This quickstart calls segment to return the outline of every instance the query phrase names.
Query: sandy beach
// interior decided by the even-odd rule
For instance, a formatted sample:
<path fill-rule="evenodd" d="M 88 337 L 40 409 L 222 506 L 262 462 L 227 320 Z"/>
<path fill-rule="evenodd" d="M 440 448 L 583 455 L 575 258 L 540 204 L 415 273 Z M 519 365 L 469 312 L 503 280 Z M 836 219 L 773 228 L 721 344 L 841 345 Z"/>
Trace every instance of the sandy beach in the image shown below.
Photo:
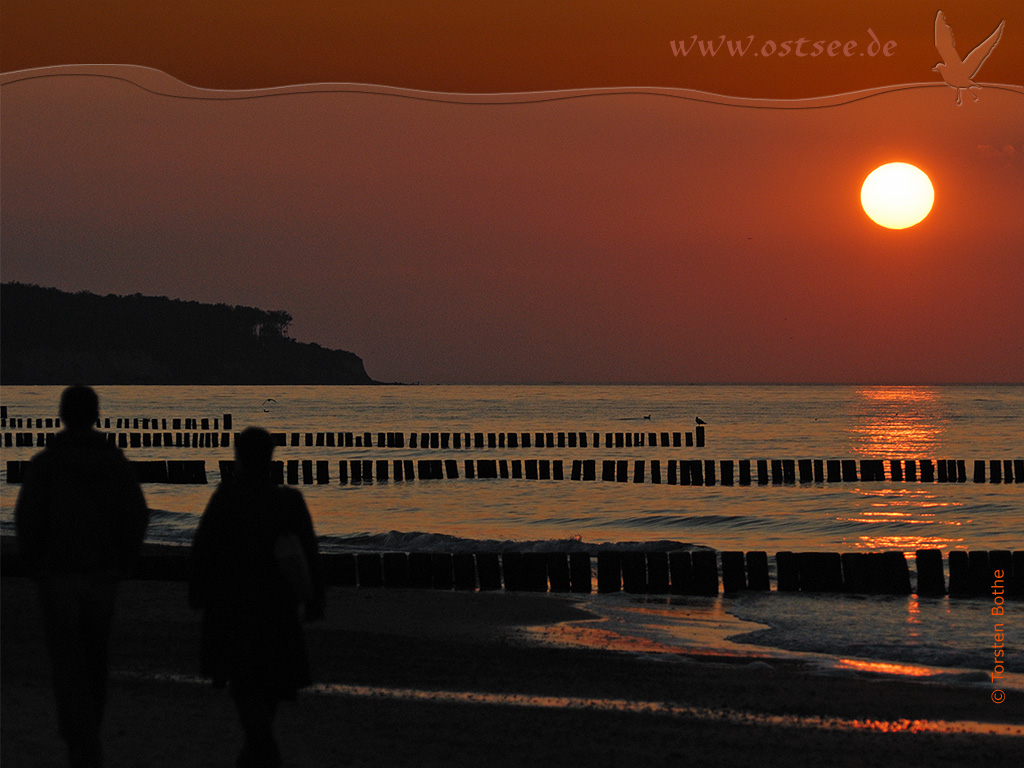
<path fill-rule="evenodd" d="M 657 648 L 609 651 L 614 636 L 571 598 L 553 595 L 331 588 L 325 620 L 306 627 L 317 684 L 281 710 L 277 727 L 287 766 L 654 765 L 735 765 L 755 760 L 762 765 L 871 765 L 898 761 L 904 765 L 992 765 L 1020 753 L 1022 738 L 978 732 L 957 722 L 1024 723 L 1024 696 L 1013 696 L 997 707 L 984 686 L 952 686 L 871 676 L 825 676 L 794 661 L 715 655 L 713 647 L 696 652 Z M 241 739 L 227 695 L 197 678 L 198 615 L 187 609 L 184 583 L 163 581 L 130 581 L 123 583 L 112 653 L 112 681 L 105 736 L 109 766 L 229 766 Z M 62 763 L 32 582 L 10 576 L 2 581 L 2 757 L 5 768 L 58 766 Z M 560 643 L 542 641 L 550 632 Z"/>

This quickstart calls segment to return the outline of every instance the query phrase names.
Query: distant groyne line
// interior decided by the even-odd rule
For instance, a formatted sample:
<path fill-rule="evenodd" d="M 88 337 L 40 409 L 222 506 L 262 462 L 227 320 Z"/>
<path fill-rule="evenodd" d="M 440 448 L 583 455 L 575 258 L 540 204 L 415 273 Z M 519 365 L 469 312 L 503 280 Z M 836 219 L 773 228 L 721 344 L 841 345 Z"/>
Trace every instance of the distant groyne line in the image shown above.
<path fill-rule="evenodd" d="M 699 426 L 693 431 L 632 432 L 570 431 L 464 432 L 328 431 L 306 432 L 271 432 L 277 446 L 454 450 L 538 448 L 589 448 L 688 447 L 702 448 L 706 446 L 705 427 Z M 231 443 L 232 417 L 225 413 L 222 432 L 220 418 L 186 419 L 105 419 L 100 428 L 107 430 L 108 437 L 122 447 L 157 447 L 174 445 L 188 447 L 228 447 Z M 7 418 L 0 418 L 0 427 L 5 447 L 44 446 L 54 432 L 31 432 L 34 423 L 36 430 L 60 429 L 59 418 Z M 187 439 L 176 436 L 189 432 Z M 211 437 L 203 440 L 202 433 L 208 433 Z"/>
<path fill-rule="evenodd" d="M 753 460 L 671 459 L 667 460 L 589 459 L 466 459 L 461 463 L 454 459 L 343 459 L 337 461 L 337 483 L 344 484 L 421 480 L 500 479 L 595 481 L 641 484 L 645 483 L 690 486 L 792 486 L 858 482 L 941 483 L 966 483 L 968 478 L 965 460 L 947 460 L 799 459 Z M 334 483 L 329 460 L 293 459 L 274 462 L 272 470 L 277 482 L 291 485 Z M 972 483 L 1024 484 L 1024 459 L 977 460 L 972 463 Z M 233 461 L 220 461 L 221 479 L 229 478 L 233 470 Z"/>
<path fill-rule="evenodd" d="M 233 414 L 224 414 L 220 417 L 208 417 L 198 418 L 192 417 L 170 418 L 140 417 L 107 417 L 97 420 L 95 428 L 106 430 L 116 429 L 150 431 L 208 430 L 219 431 L 223 423 L 223 429 L 231 431 L 233 423 Z M 56 417 L 23 417 L 11 416 L 7 405 L 0 405 L 0 429 L 4 430 L 61 429 L 61 420 Z"/>
<path fill-rule="evenodd" d="M 684 486 L 817 486 L 854 483 L 899 483 L 984 484 L 1024 484 L 1024 459 L 974 460 L 969 477 L 966 460 L 784 459 L 767 460 L 657 459 L 602 459 L 464 459 L 418 459 L 292 459 L 272 462 L 272 479 L 280 485 L 369 485 L 375 483 L 452 480 L 502 480 L 603 482 Z M 141 483 L 208 483 L 205 460 L 167 460 L 131 461 Z M 7 460 L 6 483 L 21 483 L 30 461 Z M 234 470 L 233 460 L 218 461 L 220 480 L 230 479 Z"/>
<path fill-rule="evenodd" d="M 294 447 L 305 446 L 450 450 L 540 448 L 567 448 L 706 447 L 706 434 L 703 425 L 690 432 L 674 431 L 654 432 L 646 431 L 624 432 L 581 431 L 463 432 L 410 432 L 407 439 L 404 432 L 309 432 L 273 433 L 277 445 Z"/>
<path fill-rule="evenodd" d="M 824 459 L 728 460 L 696 459 L 642 460 L 606 459 L 600 461 L 600 474 L 596 459 L 553 460 L 543 459 L 466 459 L 462 464 L 465 479 L 511 479 L 593 481 L 699 486 L 782 486 L 861 482 L 967 483 L 967 462 L 963 460 L 906 459 L 888 461 L 871 459 Z M 459 461 L 451 459 L 388 460 L 353 459 L 338 461 L 338 481 L 342 484 L 413 480 L 460 479 Z M 275 463 L 274 471 L 280 482 L 299 484 L 306 484 L 330 482 L 330 462 L 321 460 L 291 460 Z M 974 483 L 1024 483 L 1024 459 L 974 460 L 972 478 Z M 230 475 L 232 462 L 220 462 L 222 478 Z"/>
<path fill-rule="evenodd" d="M 233 419 L 231 414 L 225 414 L 221 417 L 185 418 L 105 418 L 98 421 L 96 427 L 103 430 L 116 430 L 105 432 L 108 441 L 122 448 L 214 448 L 227 447 L 231 445 Z M 43 448 L 54 438 L 61 425 L 60 419 L 53 417 L 15 417 L 9 415 L 8 406 L 0 406 L 0 441 L 4 447 L 32 447 Z"/>
<path fill-rule="evenodd" d="M 1024 484 L 1024 459 L 851 459 L 630 459 L 468 458 L 461 462 L 453 458 L 363 458 L 295 459 L 273 462 L 275 481 L 292 485 L 359 484 L 421 480 L 502 479 L 593 481 L 698 486 L 792 486 L 858 482 Z M 501 450 L 707 448 L 706 427 L 700 424 L 692 431 L 601 431 L 597 430 L 463 431 L 311 431 L 271 432 L 274 443 L 280 447 L 447 452 L 488 452 Z M 215 418 L 104 418 L 96 426 L 107 431 L 107 440 L 123 449 L 184 448 L 230 449 L 235 438 L 232 413 Z M 0 407 L 0 427 L 3 447 L 45 447 L 57 433 L 24 431 L 33 429 L 60 429 L 59 418 L 11 418 L 6 405 Z M 207 483 L 205 461 L 157 460 L 134 462 L 142 483 Z M 7 461 L 7 483 L 20 483 L 27 461 Z M 231 476 L 233 461 L 219 461 L 221 479 Z"/>

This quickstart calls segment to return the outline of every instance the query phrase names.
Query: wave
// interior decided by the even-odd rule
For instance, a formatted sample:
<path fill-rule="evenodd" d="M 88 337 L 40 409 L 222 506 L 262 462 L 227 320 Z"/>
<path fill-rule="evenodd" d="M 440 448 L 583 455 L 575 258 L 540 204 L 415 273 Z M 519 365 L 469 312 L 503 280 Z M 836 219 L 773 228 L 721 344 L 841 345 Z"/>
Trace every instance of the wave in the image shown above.
<path fill-rule="evenodd" d="M 579 537 L 527 540 L 466 538 L 440 533 L 391 531 L 386 533 L 320 537 L 320 544 L 323 552 L 389 552 L 463 553 L 496 552 L 511 550 L 518 552 L 588 552 L 592 555 L 605 550 L 662 552 L 707 549 L 703 546 L 672 540 L 646 541 L 642 542 L 628 541 L 595 543 L 585 541 Z"/>
<path fill-rule="evenodd" d="M 146 541 L 154 543 L 182 545 L 190 544 L 199 520 L 198 514 L 171 511 L 151 508 L 149 525 L 146 532 Z"/>
<path fill-rule="evenodd" d="M 700 515 L 656 514 L 646 514 L 629 517 L 611 519 L 596 525 L 603 526 L 619 526 L 642 529 L 661 528 L 673 528 L 677 526 L 700 527 L 706 527 L 710 526 L 727 528 L 736 527 L 752 524 L 763 524 L 772 521 L 758 520 L 749 516 L 737 515 L 720 515 L 716 514 Z"/>
<path fill-rule="evenodd" d="M 780 648 L 797 652 L 819 653 L 841 658 L 875 659 L 888 662 L 968 669 L 992 669 L 992 626 L 988 619 L 988 606 L 982 601 L 922 601 L 912 597 L 786 594 L 773 593 L 770 600 L 762 596 L 745 596 L 733 599 L 728 612 L 743 620 L 759 623 L 768 627 L 730 637 L 730 641 Z M 1007 670 L 1014 672 L 1024 670 L 1024 651 L 1007 649 Z"/>
<path fill-rule="evenodd" d="M 795 110 L 838 106 L 894 92 L 948 87 L 943 81 L 895 84 L 843 93 L 796 99 L 771 99 L 731 96 L 692 89 L 648 86 L 579 88 L 573 89 L 495 93 L 466 93 L 435 91 L 362 83 L 314 83 L 241 90 L 213 89 L 193 86 L 157 69 L 136 65 L 102 64 L 78 64 L 45 67 L 0 73 L 0 87 L 49 78 L 70 77 L 91 77 L 122 81 L 158 96 L 190 100 L 247 100 L 320 93 L 360 94 L 467 105 L 498 105 L 525 104 L 609 96 L 648 95 L 743 108 Z M 1010 84 L 983 83 L 981 87 L 1024 93 L 1024 87 Z"/>

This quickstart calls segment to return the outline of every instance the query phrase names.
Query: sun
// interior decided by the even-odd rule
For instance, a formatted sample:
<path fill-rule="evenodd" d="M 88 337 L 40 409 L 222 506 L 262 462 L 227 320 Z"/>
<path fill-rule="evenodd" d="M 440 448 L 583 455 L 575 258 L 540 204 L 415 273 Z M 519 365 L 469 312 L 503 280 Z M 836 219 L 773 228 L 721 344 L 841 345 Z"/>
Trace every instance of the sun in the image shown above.
<path fill-rule="evenodd" d="M 916 225 L 928 215 L 934 202 L 934 190 L 928 175 L 915 166 L 901 161 L 879 166 L 866 177 L 861 190 L 861 203 L 866 214 L 879 225 L 891 229 L 903 229 Z"/>

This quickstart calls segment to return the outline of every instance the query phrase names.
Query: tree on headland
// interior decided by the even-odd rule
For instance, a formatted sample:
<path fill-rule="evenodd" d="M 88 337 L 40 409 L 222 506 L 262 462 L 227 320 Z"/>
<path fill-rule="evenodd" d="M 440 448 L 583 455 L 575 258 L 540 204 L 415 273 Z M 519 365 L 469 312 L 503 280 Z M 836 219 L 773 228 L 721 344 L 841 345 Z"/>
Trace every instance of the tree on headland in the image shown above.
<path fill-rule="evenodd" d="M 292 340 L 287 336 L 292 317 L 287 311 L 202 303 L 136 294 L 128 296 L 101 296 L 87 292 L 69 293 L 52 288 L 16 283 L 0 284 L 0 384 L 65 384 L 72 381 L 111 384 L 372 384 L 360 358 L 356 354 Z"/>

